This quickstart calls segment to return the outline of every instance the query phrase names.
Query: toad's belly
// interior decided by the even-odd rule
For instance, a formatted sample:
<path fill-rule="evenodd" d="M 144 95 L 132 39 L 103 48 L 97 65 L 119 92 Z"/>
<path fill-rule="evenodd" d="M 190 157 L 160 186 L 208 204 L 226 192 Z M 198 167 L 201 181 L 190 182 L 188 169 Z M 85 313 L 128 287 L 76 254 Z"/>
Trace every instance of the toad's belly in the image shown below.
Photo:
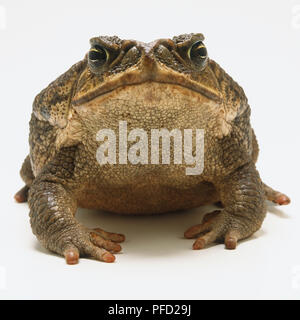
<path fill-rule="evenodd" d="M 119 187 L 109 185 L 105 186 L 104 184 L 87 186 L 78 196 L 78 202 L 79 206 L 84 208 L 99 209 L 111 212 L 126 214 L 151 214 L 168 212 L 189 209 L 219 201 L 219 196 L 212 184 L 207 182 L 202 182 L 197 185 L 185 188 L 179 188 L 171 186 L 163 185 L 144 179 L 144 182 L 133 183 Z"/>
<path fill-rule="evenodd" d="M 213 185 L 203 181 L 206 169 L 205 163 L 209 163 L 209 149 L 214 150 L 215 139 L 211 139 L 211 133 L 219 126 L 218 117 L 221 106 L 205 97 L 190 90 L 174 85 L 150 82 L 142 84 L 124 87 L 118 89 L 76 107 L 76 111 L 69 122 L 72 127 L 72 121 L 82 124 L 79 151 L 87 166 L 89 184 L 82 187 L 78 197 L 80 207 L 96 208 L 119 213 L 158 213 L 186 209 L 213 202 L 219 200 Z M 187 168 L 198 168 L 192 172 L 187 172 Z M 167 162 L 163 161 L 165 152 Z M 81 170 L 82 163 L 77 167 Z M 193 159 L 192 163 L 187 159 Z"/>

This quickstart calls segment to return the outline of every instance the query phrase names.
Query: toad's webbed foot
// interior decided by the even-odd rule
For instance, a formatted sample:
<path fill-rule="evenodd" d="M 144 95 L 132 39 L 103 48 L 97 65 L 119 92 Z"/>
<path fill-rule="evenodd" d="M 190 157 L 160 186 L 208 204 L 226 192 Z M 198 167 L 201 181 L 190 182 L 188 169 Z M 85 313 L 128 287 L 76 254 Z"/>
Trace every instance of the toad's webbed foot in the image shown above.
<path fill-rule="evenodd" d="M 28 198 L 28 195 L 29 187 L 26 185 L 18 191 L 14 196 L 14 199 L 17 201 L 15 202 L 22 203 L 27 202 Z"/>
<path fill-rule="evenodd" d="M 68 264 L 75 264 L 79 262 L 79 257 L 91 257 L 104 262 L 113 262 L 115 259 L 114 253 L 121 251 L 121 247 L 118 243 L 124 241 L 125 237 L 120 234 L 110 233 L 98 228 L 92 230 L 80 225 L 74 216 L 77 208 L 76 191 L 72 188 L 73 178 L 73 158 L 75 154 L 74 150 L 65 149 L 54 159 L 49 163 L 34 181 L 30 187 L 28 200 L 30 208 L 30 220 L 33 232 L 44 247 L 65 257 Z"/>
<path fill-rule="evenodd" d="M 70 192 L 65 189 L 62 185 L 51 182 L 36 180 L 30 189 L 29 205 L 31 209 L 30 214 L 32 228 L 34 233 L 44 247 L 65 257 L 67 264 L 77 264 L 80 257 L 91 257 L 104 262 L 112 262 L 116 259 L 113 253 L 121 252 L 121 246 L 117 243 L 124 241 L 125 237 L 120 234 L 110 233 L 98 228 L 94 229 L 89 229 L 79 224 L 74 216 L 77 206 Z"/>
<path fill-rule="evenodd" d="M 77 206 L 70 192 L 65 189 L 62 185 L 46 181 L 38 181 L 39 179 L 33 183 L 30 189 L 29 205 L 31 209 L 30 214 L 32 228 L 34 233 L 44 247 L 65 257 L 67 264 L 77 264 L 80 257 L 91 257 L 104 262 L 114 262 L 115 258 L 113 254 L 121 251 L 121 246 L 117 243 L 124 241 L 125 237 L 120 234 L 110 233 L 98 228 L 92 230 L 80 225 L 74 217 Z"/>
<path fill-rule="evenodd" d="M 225 219 L 229 218 L 219 210 L 206 214 L 204 218 L 202 223 L 194 226 L 190 228 L 185 232 L 184 236 L 189 239 L 197 238 L 193 245 L 193 249 L 196 250 L 202 249 L 206 246 L 216 241 L 224 241 L 227 249 L 236 249 L 237 241 L 242 238 L 242 234 L 237 227 L 225 229 L 224 227 L 228 224 Z"/>
<path fill-rule="evenodd" d="M 280 192 L 273 189 L 267 185 L 265 184 L 263 184 L 264 189 L 267 200 L 271 201 L 276 204 L 281 205 L 288 205 L 290 202 L 290 198 L 286 195 Z"/>
<path fill-rule="evenodd" d="M 250 236 L 260 228 L 266 214 L 265 201 L 265 197 L 263 185 L 255 168 L 254 164 L 250 163 L 240 168 L 225 178 L 217 181 L 216 186 L 220 193 L 222 203 L 224 204 L 224 210 L 218 210 L 208 214 L 204 218 L 202 223 L 188 229 L 185 233 L 185 238 L 197 238 L 193 246 L 194 249 L 202 249 L 206 246 L 214 242 L 219 241 L 224 242 L 227 249 L 235 249 L 238 240 L 244 239 Z"/>
<path fill-rule="evenodd" d="M 22 178 L 25 183 L 25 186 L 18 191 L 14 196 L 14 199 L 19 203 L 27 202 L 28 198 L 28 194 L 29 188 L 32 183 L 34 179 L 34 176 L 32 170 L 29 156 L 27 156 L 24 161 L 21 168 L 20 173 L 20 174 Z"/>
<path fill-rule="evenodd" d="M 77 264 L 80 256 L 85 257 L 91 257 L 101 261 L 108 262 L 115 262 L 115 257 L 112 253 L 117 253 L 121 251 L 121 246 L 117 243 L 125 241 L 125 236 L 121 234 L 110 233 L 98 228 L 94 229 L 87 229 L 81 226 L 81 230 L 75 230 L 74 234 L 69 235 L 68 240 L 66 237 L 65 243 L 61 251 L 65 257 L 67 264 Z"/>

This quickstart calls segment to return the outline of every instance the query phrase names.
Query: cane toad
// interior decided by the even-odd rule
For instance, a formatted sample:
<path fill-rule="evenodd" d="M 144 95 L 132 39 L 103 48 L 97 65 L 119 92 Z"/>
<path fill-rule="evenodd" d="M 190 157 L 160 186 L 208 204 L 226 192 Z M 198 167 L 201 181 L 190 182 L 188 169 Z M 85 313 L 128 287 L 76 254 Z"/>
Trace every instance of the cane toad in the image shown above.
<path fill-rule="evenodd" d="M 216 62 L 209 58 L 202 34 L 186 34 L 167 39 L 161 39 L 148 43 L 105 36 L 90 39 L 90 50 L 83 58 L 36 96 L 30 123 L 30 154 L 26 157 L 21 170 L 21 175 L 26 185 L 14 197 L 19 202 L 28 201 L 30 209 L 30 220 L 33 232 L 44 247 L 65 257 L 68 264 L 76 264 L 81 256 L 88 256 L 106 262 L 114 262 L 114 254 L 121 250 L 119 243 L 125 240 L 124 235 L 108 232 L 99 228 L 89 229 L 79 224 L 75 217 L 77 207 L 94 208 L 122 214 L 152 214 L 192 208 L 208 204 L 221 203 L 223 208 L 207 214 L 201 223 L 185 231 L 185 238 L 195 238 L 193 249 L 201 249 L 211 243 L 218 241 L 224 242 L 227 249 L 235 249 L 238 240 L 249 237 L 261 227 L 266 213 L 265 199 L 268 199 L 280 205 L 290 203 L 287 196 L 270 188 L 262 182 L 255 166 L 258 155 L 258 145 L 250 123 L 250 108 L 243 90 Z M 188 151 L 175 148 L 175 140 L 181 142 L 186 138 L 182 133 L 192 133 L 192 146 L 186 148 L 194 159 L 197 155 L 197 146 L 202 143 L 202 170 L 197 174 L 186 174 L 186 168 L 192 166 L 180 160 Z M 151 162 L 152 156 L 148 151 L 153 147 L 151 131 L 171 132 L 169 137 L 174 143 L 167 151 L 161 142 L 156 151 L 174 156 L 169 163 L 161 161 L 161 155 L 156 156 L 156 163 Z M 197 141 L 195 133 L 198 128 L 204 131 L 204 139 Z M 98 132 L 104 129 L 117 134 L 105 137 Z M 127 124 L 120 136 L 120 124 Z M 140 137 L 134 129 L 143 130 Z M 101 154 L 105 145 L 108 149 Z M 145 141 L 143 135 L 151 138 Z M 121 144 L 126 140 L 128 145 Z"/>

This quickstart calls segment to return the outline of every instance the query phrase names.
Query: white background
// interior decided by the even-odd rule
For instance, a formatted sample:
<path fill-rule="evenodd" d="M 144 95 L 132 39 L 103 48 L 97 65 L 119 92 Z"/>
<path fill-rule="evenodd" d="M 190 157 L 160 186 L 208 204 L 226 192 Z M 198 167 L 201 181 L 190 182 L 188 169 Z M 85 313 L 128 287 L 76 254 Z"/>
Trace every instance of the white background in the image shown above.
<path fill-rule="evenodd" d="M 290 1 L 223 1 L 219 0 L 191 1 L 87 1 L 32 1 L 0 0 L 0 57 L 1 159 L 0 262 L 0 298 L 43 298 L 140 299 L 252 299 L 271 298 L 280 299 L 300 297 L 300 246 L 299 177 L 299 133 L 300 9 L 300 0 Z M 107 264 L 83 258 L 77 266 L 67 266 L 62 258 L 52 254 L 41 248 L 30 229 L 27 204 L 16 204 L 12 196 L 23 184 L 19 176 L 19 170 L 23 160 L 28 153 L 28 126 L 33 98 L 38 92 L 75 62 L 81 59 L 89 48 L 89 38 L 99 35 L 117 35 L 124 39 L 131 38 L 146 42 L 156 39 L 191 32 L 200 32 L 204 33 L 209 54 L 236 80 L 243 86 L 252 107 L 252 123 L 257 135 L 261 150 L 258 165 L 263 180 L 273 187 L 288 194 L 292 199 L 292 205 L 283 208 L 271 207 L 262 229 L 249 240 L 241 242 L 236 251 L 226 251 L 222 244 L 200 251 L 191 251 L 192 241 L 183 239 L 183 230 L 199 222 L 203 214 L 212 208 L 201 208 L 189 212 L 146 217 L 127 217 L 85 210 L 80 210 L 78 217 L 81 222 L 92 227 L 100 226 L 108 230 L 125 233 L 128 239 L 123 246 L 123 253 L 118 255 L 115 264 Z"/>

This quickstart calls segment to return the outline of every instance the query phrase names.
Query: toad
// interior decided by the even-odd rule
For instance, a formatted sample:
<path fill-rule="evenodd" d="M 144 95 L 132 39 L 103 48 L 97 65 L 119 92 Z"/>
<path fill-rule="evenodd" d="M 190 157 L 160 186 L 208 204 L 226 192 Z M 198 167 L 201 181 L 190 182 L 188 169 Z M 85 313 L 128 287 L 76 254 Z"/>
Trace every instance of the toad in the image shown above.
<path fill-rule="evenodd" d="M 250 122 L 250 108 L 243 90 L 218 64 L 209 57 L 202 34 L 184 34 L 168 39 L 161 39 L 148 43 L 105 36 L 90 39 L 90 50 L 83 58 L 36 96 L 31 117 L 29 138 L 30 152 L 23 164 L 20 174 L 26 185 L 14 197 L 19 202 L 28 201 L 30 209 L 30 221 L 33 232 L 44 247 L 65 257 L 67 264 L 77 264 L 80 257 L 87 256 L 105 262 L 113 262 L 125 235 L 106 231 L 101 228 L 88 229 L 75 219 L 77 207 L 94 208 L 121 214 L 153 214 L 184 210 L 210 204 L 220 203 L 220 209 L 207 214 L 199 224 L 188 229 L 185 233 L 186 238 L 195 238 L 193 249 L 201 249 L 214 242 L 224 242 L 227 249 L 235 249 L 238 241 L 249 237 L 261 227 L 266 214 L 266 198 L 282 206 L 290 202 L 289 197 L 263 184 L 255 165 L 258 155 L 258 144 Z M 199 159 L 199 169 L 187 175 L 187 168 L 194 169 L 184 159 Z M 152 130 L 159 134 L 154 153 L 144 153 L 153 146 Z M 204 139 L 197 139 L 196 130 L 202 130 Z M 170 143 L 169 148 L 161 141 L 167 137 Z M 138 128 L 141 135 L 132 134 Z M 188 142 L 188 132 L 190 139 L 188 146 L 181 141 Z M 168 154 L 172 159 L 168 163 Z M 145 134 L 149 139 L 142 139 Z"/>

